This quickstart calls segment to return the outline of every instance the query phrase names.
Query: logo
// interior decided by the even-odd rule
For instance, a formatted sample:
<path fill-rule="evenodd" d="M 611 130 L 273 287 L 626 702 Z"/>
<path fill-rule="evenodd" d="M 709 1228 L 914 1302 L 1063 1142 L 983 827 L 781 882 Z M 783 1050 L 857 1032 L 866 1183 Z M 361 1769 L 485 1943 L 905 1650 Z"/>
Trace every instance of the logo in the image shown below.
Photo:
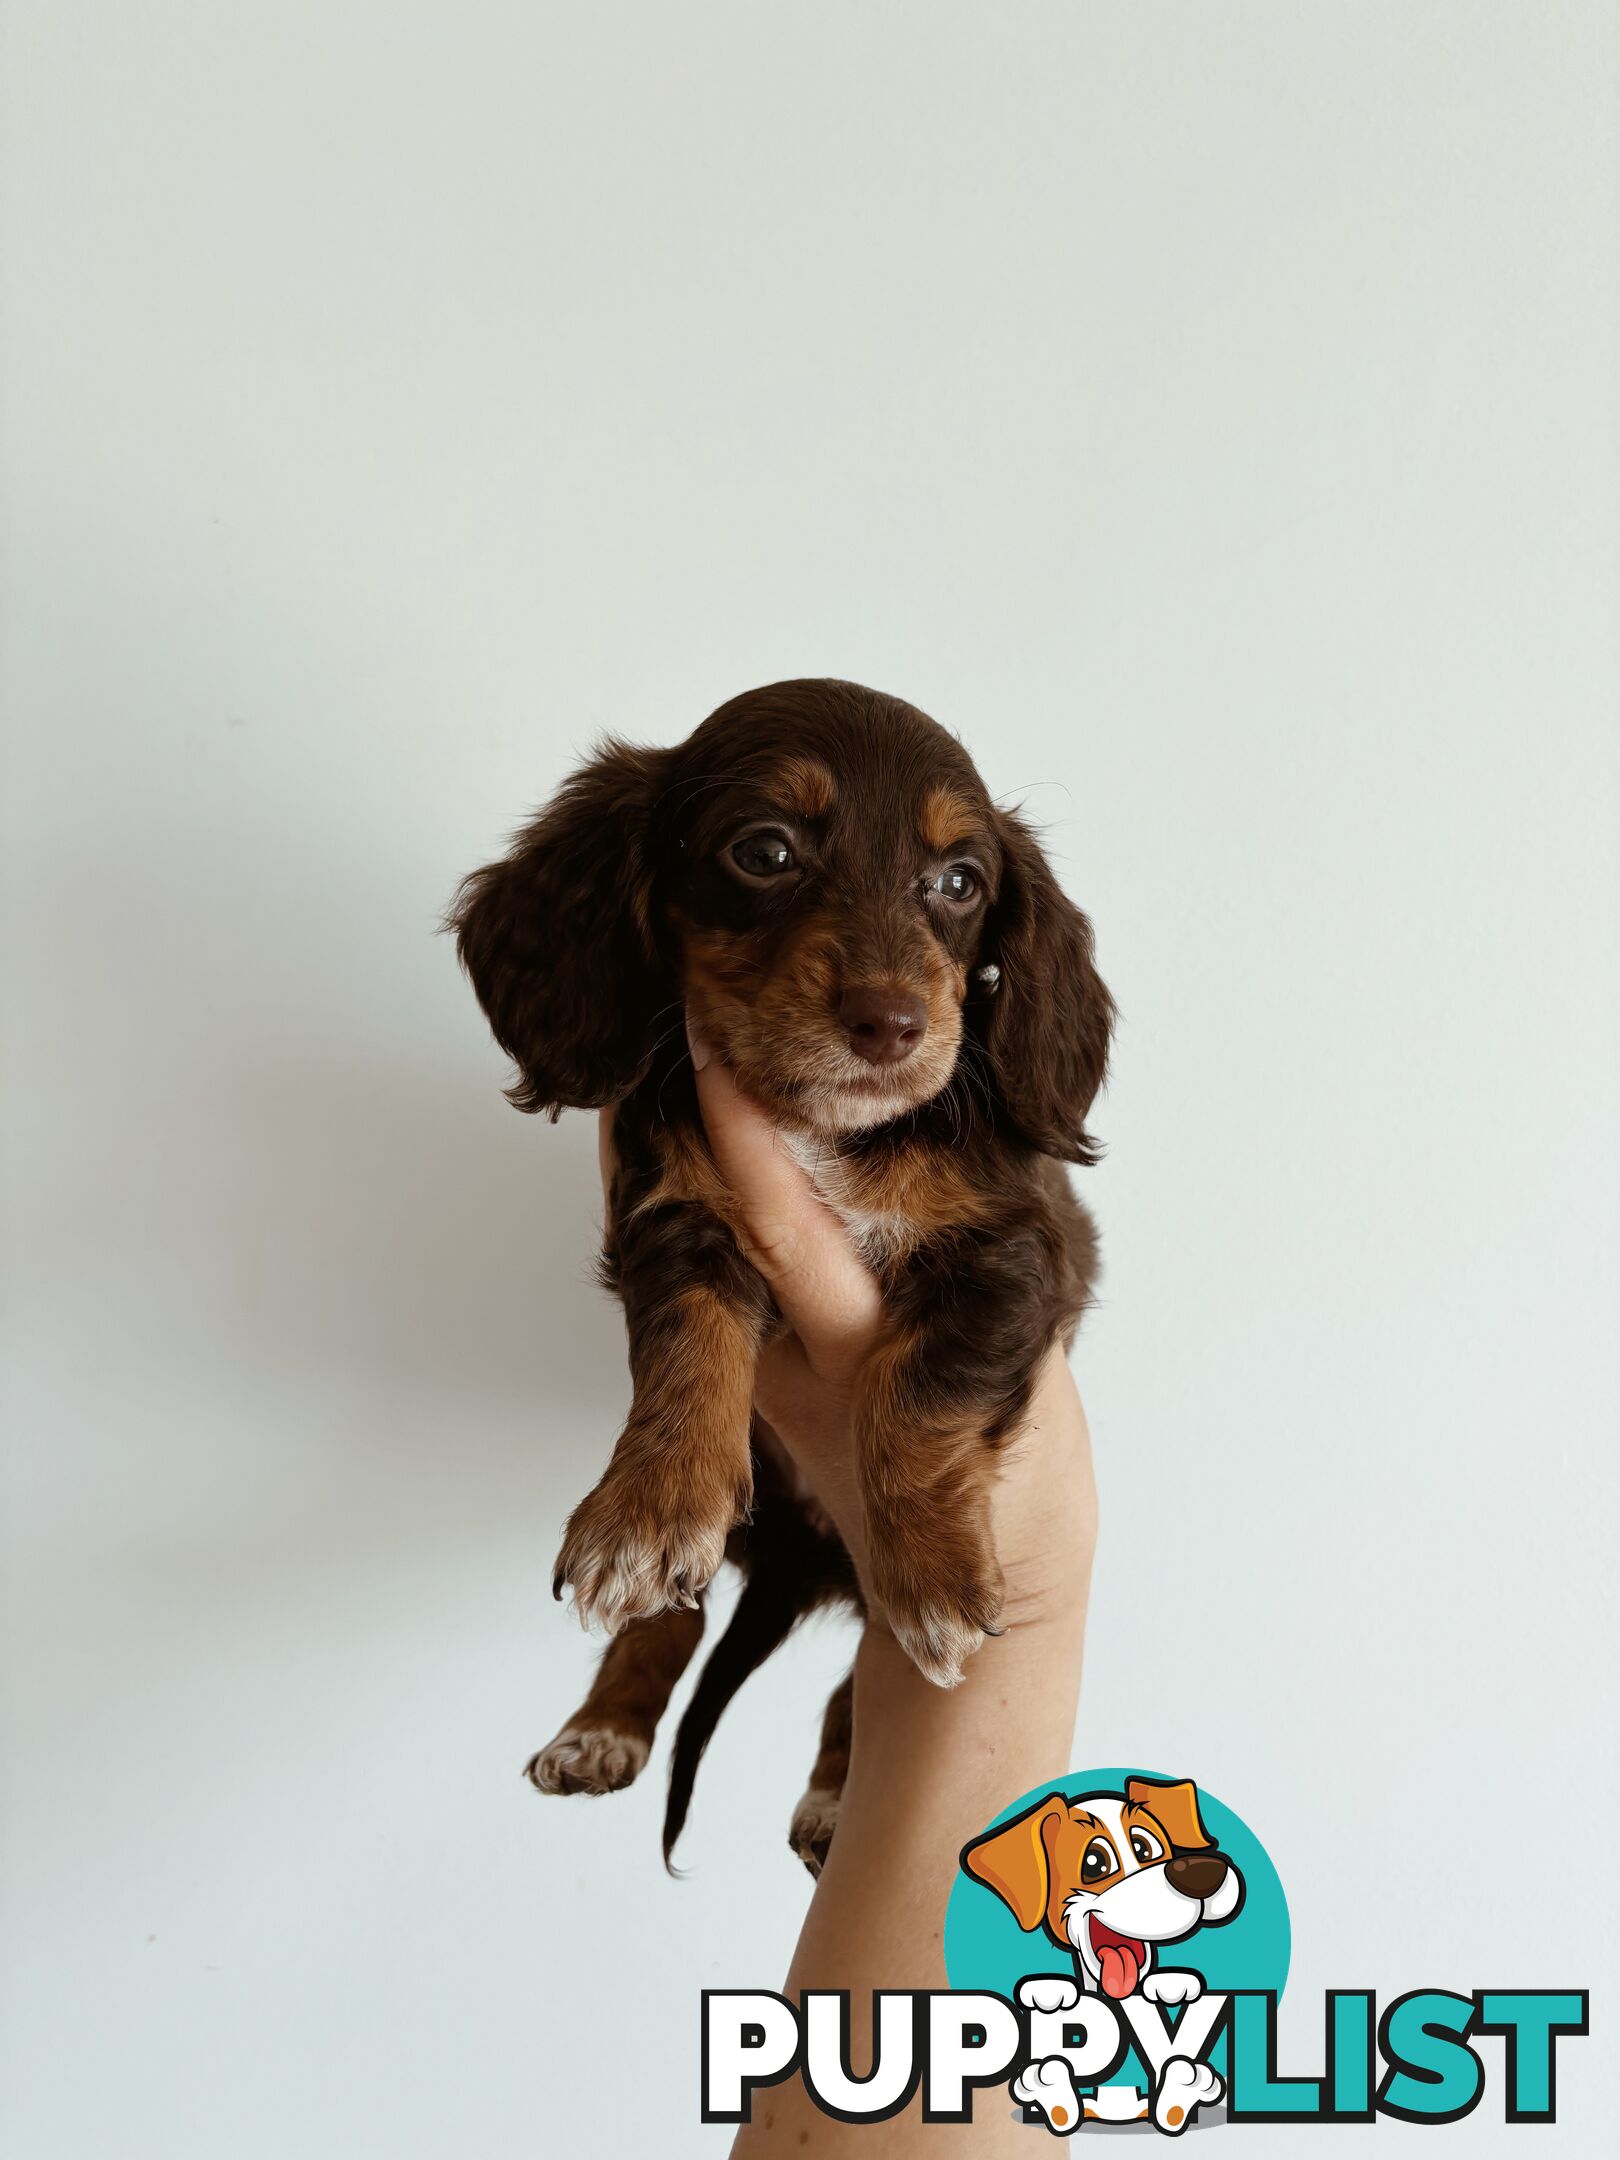
<path fill-rule="evenodd" d="M 1239 1990 L 1276 2000 L 1286 1980 L 1290 1948 L 1289 1912 L 1278 1875 L 1259 1840 L 1233 1812 L 1186 1780 L 1118 1769 L 1082 1773 L 1008 1811 L 963 1850 L 946 1915 L 946 1959 L 951 1985 L 994 1988 L 1026 2014 L 1028 2055 L 1009 2085 L 1027 2120 L 1068 2136 L 1087 2121 L 1148 2123 L 1177 2135 L 1203 2110 L 1207 2121 L 1226 2099 L 1224 2034 L 1230 1999 Z"/>
<path fill-rule="evenodd" d="M 884 2121 L 919 2097 L 924 2122 L 970 2120 L 972 2089 L 1001 2085 L 1027 2125 L 1066 2138 L 1088 2123 L 1146 2125 L 1174 2137 L 1195 2123 L 1451 2123 L 1473 2112 L 1495 2083 L 1507 2123 L 1554 2122 L 1559 2040 L 1588 2031 L 1586 1989 L 1414 1988 L 1381 2003 L 1373 1988 L 1330 1989 L 1324 1999 L 1320 2070 L 1279 2071 L 1277 2010 L 1290 1967 L 1290 1918 L 1280 1879 L 1261 1841 L 1233 1810 L 1189 1779 L 1136 1769 L 1098 1769 L 1069 1775 L 1022 1797 L 964 1847 L 947 1905 L 944 1942 L 948 1989 L 880 1992 L 872 2002 L 873 2062 L 864 2079 L 851 2076 L 848 1993 L 808 1990 L 797 2005 L 770 1991 L 707 1990 L 703 2004 L 703 2120 L 747 2122 L 752 2092 L 798 2074 L 822 2111 L 849 2121 Z"/>

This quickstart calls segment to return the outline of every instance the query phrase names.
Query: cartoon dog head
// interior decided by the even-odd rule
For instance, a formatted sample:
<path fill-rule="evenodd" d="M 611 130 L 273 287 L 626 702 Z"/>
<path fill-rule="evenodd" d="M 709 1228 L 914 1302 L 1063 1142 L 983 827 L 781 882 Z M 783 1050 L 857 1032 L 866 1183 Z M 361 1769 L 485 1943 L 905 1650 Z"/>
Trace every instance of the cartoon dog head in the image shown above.
<path fill-rule="evenodd" d="M 1118 2000 L 1131 1994 L 1155 1961 L 1155 1945 L 1179 1941 L 1201 1926 L 1229 1922 L 1241 1908 L 1245 1888 L 1237 1869 L 1203 1829 L 1194 1783 L 1132 1778 L 1123 1793 L 1095 1793 L 1071 1799 L 1057 1792 L 963 1849 L 961 1866 L 1005 1901 L 1025 1932 L 1043 1928 L 1052 1941 L 1073 1953 L 1089 1987 Z"/>

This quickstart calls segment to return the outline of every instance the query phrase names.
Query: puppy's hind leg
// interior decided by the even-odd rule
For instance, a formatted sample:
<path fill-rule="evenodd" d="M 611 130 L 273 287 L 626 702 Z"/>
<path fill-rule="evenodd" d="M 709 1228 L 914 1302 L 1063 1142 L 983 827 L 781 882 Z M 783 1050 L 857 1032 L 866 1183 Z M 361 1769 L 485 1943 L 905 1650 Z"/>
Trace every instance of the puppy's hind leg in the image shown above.
<path fill-rule="evenodd" d="M 839 1805 L 848 1770 L 852 1737 L 853 1674 L 846 1675 L 829 1699 L 823 1720 L 819 1750 L 806 1789 L 794 1812 L 787 1842 L 813 1876 L 819 1876 L 826 1861 L 836 1826 Z"/>
<path fill-rule="evenodd" d="M 530 1760 L 525 1773 L 539 1791 L 549 1794 L 604 1793 L 628 1787 L 645 1765 L 660 1717 L 701 1639 L 704 1624 L 701 1603 L 696 1608 L 674 1607 L 650 1618 L 631 1622 L 608 1643 L 585 1701 L 552 1740 Z"/>

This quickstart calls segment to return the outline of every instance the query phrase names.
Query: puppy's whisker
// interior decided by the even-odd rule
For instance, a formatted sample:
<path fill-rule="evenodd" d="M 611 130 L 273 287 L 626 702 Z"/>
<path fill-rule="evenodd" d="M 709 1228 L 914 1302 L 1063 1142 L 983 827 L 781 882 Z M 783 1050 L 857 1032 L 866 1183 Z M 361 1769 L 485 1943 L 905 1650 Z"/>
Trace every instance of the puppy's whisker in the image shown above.
<path fill-rule="evenodd" d="M 727 786 L 746 786 L 750 776 L 739 771 L 702 779 L 693 778 L 665 788 L 656 799 L 660 807 L 668 804 L 677 808 L 685 807 L 699 795 Z"/>
<path fill-rule="evenodd" d="M 1020 809 L 1027 792 L 1044 788 L 1054 788 L 1064 794 L 1066 803 L 1072 811 L 1073 795 L 1066 783 L 1052 779 L 1039 779 L 1013 787 L 992 799 L 998 807 Z"/>

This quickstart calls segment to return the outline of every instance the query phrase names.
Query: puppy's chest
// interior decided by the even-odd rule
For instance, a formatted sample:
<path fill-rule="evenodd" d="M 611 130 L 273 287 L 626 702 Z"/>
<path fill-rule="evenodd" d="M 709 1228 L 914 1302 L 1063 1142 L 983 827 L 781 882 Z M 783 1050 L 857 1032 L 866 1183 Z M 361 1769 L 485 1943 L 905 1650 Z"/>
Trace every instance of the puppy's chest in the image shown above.
<path fill-rule="evenodd" d="M 783 1139 L 827 1206 L 836 1214 L 870 1266 L 879 1268 L 903 1259 L 931 1233 L 943 1229 L 962 1203 L 953 1211 L 950 1194 L 919 1165 L 907 1169 L 893 1162 L 871 1162 L 841 1155 L 832 1142 L 814 1136 L 784 1132 Z"/>

